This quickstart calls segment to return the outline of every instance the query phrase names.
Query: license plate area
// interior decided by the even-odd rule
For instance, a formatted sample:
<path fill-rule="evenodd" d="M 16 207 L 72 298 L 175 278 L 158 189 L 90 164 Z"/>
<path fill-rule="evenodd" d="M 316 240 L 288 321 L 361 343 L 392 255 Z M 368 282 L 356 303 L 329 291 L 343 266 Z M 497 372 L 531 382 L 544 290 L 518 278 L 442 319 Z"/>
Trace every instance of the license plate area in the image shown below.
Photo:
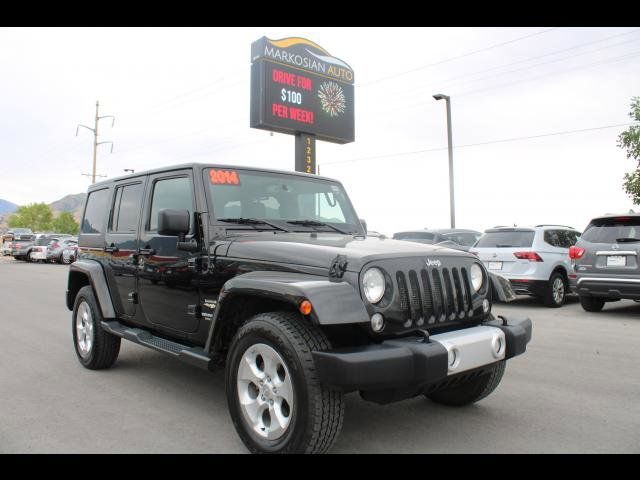
<path fill-rule="evenodd" d="M 610 255 L 606 257 L 606 266 L 609 267 L 625 267 L 627 258 L 628 257 L 620 255 L 616 256 Z"/>
<path fill-rule="evenodd" d="M 493 270 L 502 270 L 503 262 L 501 261 L 489 261 L 488 264 L 488 269 Z"/>
<path fill-rule="evenodd" d="M 441 344 L 448 350 L 448 376 L 483 366 L 505 359 L 506 343 L 504 332 L 498 328 L 487 326 L 480 326 L 429 336 L 430 341 L 435 341 Z"/>

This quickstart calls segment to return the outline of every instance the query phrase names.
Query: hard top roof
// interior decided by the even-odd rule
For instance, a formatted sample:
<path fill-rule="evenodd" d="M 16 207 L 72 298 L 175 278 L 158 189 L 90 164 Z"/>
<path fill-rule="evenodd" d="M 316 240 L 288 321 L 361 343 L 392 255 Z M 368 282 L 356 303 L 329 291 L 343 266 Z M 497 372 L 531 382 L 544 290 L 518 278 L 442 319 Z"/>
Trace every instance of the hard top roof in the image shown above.
<path fill-rule="evenodd" d="M 331 181 L 342 184 L 339 180 L 314 174 L 309 174 L 301 172 L 262 168 L 247 166 L 229 165 L 210 163 L 199 163 L 189 163 L 173 165 L 133 173 L 133 174 L 116 177 L 90 185 L 88 189 L 89 191 L 101 188 L 118 181 L 127 180 L 147 175 L 191 168 L 202 170 L 202 169 L 211 167 L 234 170 L 248 170 L 260 172 L 291 175 Z"/>

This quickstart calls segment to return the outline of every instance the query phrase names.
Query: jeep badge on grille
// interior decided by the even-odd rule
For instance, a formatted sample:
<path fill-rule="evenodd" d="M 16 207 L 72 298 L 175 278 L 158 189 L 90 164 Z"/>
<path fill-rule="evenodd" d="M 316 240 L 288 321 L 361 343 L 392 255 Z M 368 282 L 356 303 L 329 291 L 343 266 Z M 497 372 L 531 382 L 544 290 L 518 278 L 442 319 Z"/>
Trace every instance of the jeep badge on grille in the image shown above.
<path fill-rule="evenodd" d="M 426 259 L 426 266 L 429 267 L 441 267 L 441 261 L 439 260 Z"/>

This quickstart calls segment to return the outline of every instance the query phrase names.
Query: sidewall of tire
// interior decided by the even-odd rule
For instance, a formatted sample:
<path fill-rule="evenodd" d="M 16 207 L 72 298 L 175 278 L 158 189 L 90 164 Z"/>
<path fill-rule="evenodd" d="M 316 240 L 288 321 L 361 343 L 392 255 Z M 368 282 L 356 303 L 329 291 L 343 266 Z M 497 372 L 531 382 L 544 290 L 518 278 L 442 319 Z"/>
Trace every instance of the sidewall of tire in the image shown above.
<path fill-rule="evenodd" d="M 558 272 L 552 274 L 547 287 L 547 292 L 545 293 L 544 300 L 545 305 L 552 308 L 558 308 L 565 304 L 566 298 L 568 285 L 566 280 L 562 274 Z M 561 279 L 564 285 L 564 292 L 562 300 L 558 305 L 555 300 L 553 294 L 553 284 L 558 277 Z"/>
<path fill-rule="evenodd" d="M 261 319 L 259 314 L 255 319 L 247 323 L 239 329 L 232 343 L 227 362 L 226 381 L 227 400 L 232 420 L 243 442 L 252 453 L 303 453 L 305 445 L 309 443 L 313 427 L 309 411 L 320 398 L 310 398 L 309 386 L 309 380 L 305 375 L 304 368 L 294 346 L 290 342 L 286 334 L 276 326 Z M 237 376 L 238 366 L 244 352 L 252 345 L 258 343 L 264 343 L 275 349 L 284 360 L 292 380 L 294 393 L 294 403 L 291 414 L 291 422 L 283 436 L 273 441 L 262 439 L 250 432 L 253 428 L 246 421 L 240 407 L 237 391 Z"/>

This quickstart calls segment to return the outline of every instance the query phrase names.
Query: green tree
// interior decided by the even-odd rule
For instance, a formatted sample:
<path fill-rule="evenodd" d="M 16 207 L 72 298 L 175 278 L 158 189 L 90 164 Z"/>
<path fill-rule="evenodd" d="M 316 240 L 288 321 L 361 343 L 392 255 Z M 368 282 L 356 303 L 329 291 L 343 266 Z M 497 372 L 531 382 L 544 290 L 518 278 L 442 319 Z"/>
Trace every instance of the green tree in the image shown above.
<path fill-rule="evenodd" d="M 634 121 L 639 123 L 637 125 L 633 125 L 619 135 L 618 140 L 618 146 L 627 150 L 627 158 L 632 158 L 638 162 L 638 167 L 632 172 L 625 174 L 623 185 L 625 192 L 631 197 L 634 204 L 639 206 L 640 202 L 640 97 L 633 97 L 631 103 L 631 110 L 629 115 Z"/>
<path fill-rule="evenodd" d="M 73 215 L 69 212 L 61 212 L 58 217 L 54 219 L 52 223 L 53 229 L 56 233 L 65 233 L 75 235 L 77 235 L 79 231 L 79 223 L 75 221 Z"/>
<path fill-rule="evenodd" d="M 49 230 L 51 229 L 53 217 L 52 211 L 48 205 L 44 203 L 36 203 L 18 207 L 17 211 L 8 218 L 8 227 L 16 227 L 29 228 L 35 232 Z"/>

